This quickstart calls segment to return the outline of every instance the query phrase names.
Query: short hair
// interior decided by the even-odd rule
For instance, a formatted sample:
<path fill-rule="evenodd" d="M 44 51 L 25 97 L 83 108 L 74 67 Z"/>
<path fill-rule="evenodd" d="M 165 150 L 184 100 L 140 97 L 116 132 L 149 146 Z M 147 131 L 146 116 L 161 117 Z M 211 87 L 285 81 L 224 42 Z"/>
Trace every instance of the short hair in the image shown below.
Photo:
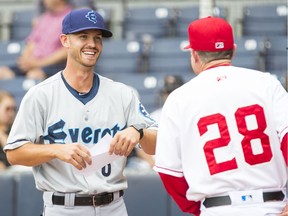
<path fill-rule="evenodd" d="M 231 59 L 232 59 L 233 53 L 233 49 L 231 49 L 231 50 L 215 52 L 198 51 L 195 51 L 198 53 L 199 57 L 203 63 L 208 63 L 216 60 Z"/>

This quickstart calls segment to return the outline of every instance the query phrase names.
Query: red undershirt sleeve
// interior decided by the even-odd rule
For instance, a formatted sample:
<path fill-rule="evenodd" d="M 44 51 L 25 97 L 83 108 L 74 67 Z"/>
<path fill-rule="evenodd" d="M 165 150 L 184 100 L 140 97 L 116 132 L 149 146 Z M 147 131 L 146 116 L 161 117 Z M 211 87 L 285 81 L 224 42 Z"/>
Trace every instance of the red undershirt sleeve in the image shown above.
<path fill-rule="evenodd" d="M 282 153 L 286 162 L 287 167 L 288 165 L 288 133 L 286 133 L 282 140 L 281 145 L 281 147 Z"/>
<path fill-rule="evenodd" d="M 193 201 L 187 200 L 186 196 L 186 192 L 188 189 L 188 185 L 185 178 L 183 177 L 180 178 L 165 174 L 161 173 L 159 173 L 161 179 L 167 191 L 183 212 L 194 214 L 195 216 L 199 216 L 200 214 L 200 201 L 197 202 Z"/>

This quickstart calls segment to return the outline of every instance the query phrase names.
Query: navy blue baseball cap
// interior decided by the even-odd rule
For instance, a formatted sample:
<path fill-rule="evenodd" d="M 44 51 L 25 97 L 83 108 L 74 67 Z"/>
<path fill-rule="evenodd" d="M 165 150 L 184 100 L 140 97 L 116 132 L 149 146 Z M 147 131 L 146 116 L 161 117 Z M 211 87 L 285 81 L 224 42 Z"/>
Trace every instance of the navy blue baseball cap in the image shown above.
<path fill-rule="evenodd" d="M 80 8 L 82 9 L 77 9 L 73 10 L 68 14 L 64 17 L 62 24 L 62 33 L 65 34 L 69 34 L 79 32 L 85 30 L 95 29 L 103 31 L 102 32 L 102 36 L 105 37 L 112 37 L 112 32 L 107 29 L 106 29 L 103 18 L 99 13 L 88 8 Z"/>

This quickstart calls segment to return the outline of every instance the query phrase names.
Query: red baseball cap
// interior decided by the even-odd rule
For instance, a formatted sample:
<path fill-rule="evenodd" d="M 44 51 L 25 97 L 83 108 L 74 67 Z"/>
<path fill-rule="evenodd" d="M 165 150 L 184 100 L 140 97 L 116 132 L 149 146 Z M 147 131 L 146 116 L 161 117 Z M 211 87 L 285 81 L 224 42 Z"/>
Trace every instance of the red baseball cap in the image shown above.
<path fill-rule="evenodd" d="M 209 16 L 209 17 L 199 19 L 195 21 L 191 22 L 188 28 L 188 32 L 189 40 L 190 44 L 185 47 L 184 49 L 192 48 L 193 50 L 200 51 L 215 52 L 228 50 L 233 49 L 234 40 L 233 37 L 233 32 L 232 28 L 228 22 L 222 18 L 214 17 Z"/>

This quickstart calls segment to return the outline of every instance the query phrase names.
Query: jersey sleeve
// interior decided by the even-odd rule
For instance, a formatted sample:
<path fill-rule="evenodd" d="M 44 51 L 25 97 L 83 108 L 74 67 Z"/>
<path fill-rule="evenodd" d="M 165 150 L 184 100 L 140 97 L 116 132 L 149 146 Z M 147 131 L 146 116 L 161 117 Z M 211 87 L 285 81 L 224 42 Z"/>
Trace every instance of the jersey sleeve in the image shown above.
<path fill-rule="evenodd" d="M 183 177 L 180 178 L 164 174 L 163 173 L 159 173 L 161 179 L 163 183 L 165 188 L 182 211 L 185 212 L 193 214 L 196 216 L 199 216 L 200 212 L 200 206 L 201 202 L 199 201 L 197 202 L 188 200 L 186 197 L 186 193 L 188 189 L 188 185 L 185 178 Z M 174 186 L 177 185 L 177 187 Z"/>
<path fill-rule="evenodd" d="M 4 148 L 5 151 L 9 149 L 14 149 L 19 147 L 27 143 L 32 142 L 32 143 L 36 142 L 40 143 L 39 137 L 41 137 L 43 133 L 43 128 L 42 130 L 41 122 L 43 122 L 43 118 L 40 114 L 41 112 L 41 108 L 38 103 L 35 96 L 38 92 L 32 87 L 23 98 L 18 111 L 10 132 L 8 137 L 7 144 Z"/>
<path fill-rule="evenodd" d="M 155 163 L 154 170 L 158 172 L 177 177 L 183 177 L 183 172 L 182 167 L 180 145 L 180 137 L 181 135 L 179 129 L 180 123 L 176 117 L 175 113 L 177 114 L 178 110 L 177 109 L 177 105 L 173 101 L 172 94 L 170 94 L 165 103 L 161 114 L 159 127 L 157 137 L 157 141 L 155 159 Z"/>
<path fill-rule="evenodd" d="M 127 120 L 127 127 L 133 125 L 137 128 L 144 128 L 157 130 L 158 128 L 158 124 L 150 115 L 141 102 L 133 92 L 133 90 L 128 87 L 124 89 L 123 93 L 123 97 L 131 99 L 128 101 L 128 105 L 125 114 L 126 112 Z"/>
<path fill-rule="evenodd" d="M 277 131 L 279 135 L 280 141 L 281 142 L 284 137 L 288 132 L 288 116 L 287 112 L 288 106 L 288 95 L 287 91 L 286 91 L 278 80 L 274 80 L 276 78 L 273 78 L 273 88 L 274 87 L 272 92 L 273 102 L 273 115 Z"/>
<path fill-rule="evenodd" d="M 274 123 L 276 126 L 276 128 L 281 145 L 281 149 L 285 160 L 286 161 L 286 165 L 288 165 L 287 150 L 288 152 L 288 112 L 287 114 L 288 106 L 288 94 L 279 81 L 274 78 L 272 83 L 273 88 L 272 94 L 273 102 L 273 114 Z"/>

